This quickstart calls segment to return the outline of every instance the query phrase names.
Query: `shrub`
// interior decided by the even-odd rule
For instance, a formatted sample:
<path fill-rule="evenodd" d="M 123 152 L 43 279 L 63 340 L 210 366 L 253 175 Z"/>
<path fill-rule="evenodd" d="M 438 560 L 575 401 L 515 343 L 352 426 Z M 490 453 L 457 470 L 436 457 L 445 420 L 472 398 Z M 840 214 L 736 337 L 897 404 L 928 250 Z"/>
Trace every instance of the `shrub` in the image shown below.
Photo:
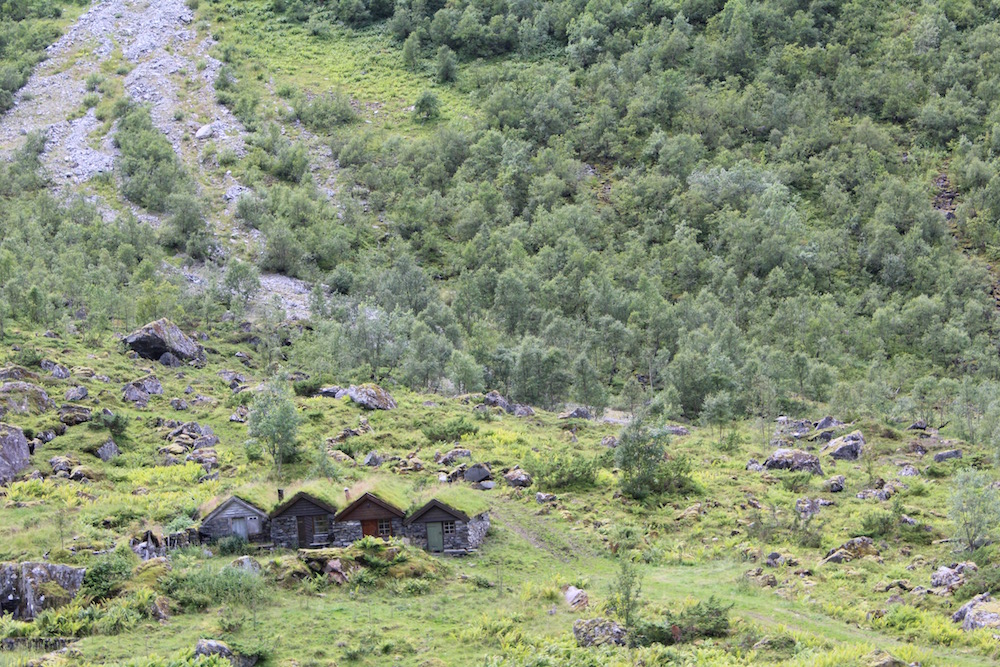
<path fill-rule="evenodd" d="M 442 423 L 438 423 L 427 426 L 422 429 L 423 434 L 432 442 L 458 442 L 464 434 L 474 434 L 479 432 L 479 426 L 472 422 L 466 416 L 460 416 L 449 420 Z"/>
<path fill-rule="evenodd" d="M 221 555 L 242 555 L 247 551 L 248 543 L 242 536 L 236 535 L 231 535 L 217 540 L 216 547 Z"/>
<path fill-rule="evenodd" d="M 302 397 L 309 397 L 315 395 L 324 384 L 321 378 L 314 378 L 293 382 L 293 390 L 296 395 Z"/>
<path fill-rule="evenodd" d="M 730 628 L 729 613 L 734 605 L 726 605 L 712 596 L 706 601 L 697 603 L 677 613 L 666 612 L 661 620 L 641 620 L 637 625 L 634 639 L 638 645 L 647 646 L 654 643 L 667 645 L 693 641 L 704 638 L 726 637 Z"/>
<path fill-rule="evenodd" d="M 181 514 L 177 516 L 164 526 L 163 531 L 166 534 L 173 534 L 187 529 L 194 526 L 195 524 L 191 517 L 185 514 Z"/>
<path fill-rule="evenodd" d="M 319 95 L 310 99 L 303 97 L 297 98 L 293 105 L 295 118 L 314 131 L 328 131 L 356 119 L 356 113 L 351 104 L 349 96 L 339 91 L 334 91 L 324 95 Z"/>
<path fill-rule="evenodd" d="M 553 490 L 574 487 L 589 487 L 594 485 L 597 479 L 598 465 L 597 458 L 590 458 L 570 450 L 564 450 L 543 456 L 531 453 L 525 458 L 524 467 L 533 476 L 535 481 L 540 487 Z"/>
<path fill-rule="evenodd" d="M 127 199 L 153 211 L 165 211 L 169 196 L 187 186 L 187 176 L 169 141 L 154 127 L 148 108 L 129 105 L 120 110 L 118 128 L 114 141 L 121 153 L 117 164 L 122 176 L 122 193 Z"/>
<path fill-rule="evenodd" d="M 423 91 L 419 96 L 414 105 L 414 112 L 421 121 L 428 121 L 437 118 L 440 114 L 440 104 L 439 100 L 435 94 L 429 91 Z"/>
<path fill-rule="evenodd" d="M 103 600 L 119 592 L 122 585 L 129 579 L 138 559 L 124 543 L 113 551 L 97 557 L 87 568 L 85 573 L 81 592 L 97 600 Z"/>
<path fill-rule="evenodd" d="M 803 491 L 810 486 L 812 478 L 812 473 L 805 471 L 799 471 L 797 472 L 792 472 L 781 475 L 780 480 L 781 486 L 787 491 L 794 493 L 798 493 Z"/>

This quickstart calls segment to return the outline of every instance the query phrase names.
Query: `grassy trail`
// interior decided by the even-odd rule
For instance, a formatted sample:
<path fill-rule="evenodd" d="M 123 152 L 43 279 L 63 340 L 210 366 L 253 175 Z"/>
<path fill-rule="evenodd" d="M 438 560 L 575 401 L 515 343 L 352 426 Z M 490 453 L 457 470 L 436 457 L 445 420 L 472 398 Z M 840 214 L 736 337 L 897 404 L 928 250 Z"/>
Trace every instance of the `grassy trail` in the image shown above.
<path fill-rule="evenodd" d="M 974 649 L 923 644 L 893 637 L 877 630 L 834 618 L 812 608 L 806 603 L 785 599 L 765 589 L 750 588 L 740 585 L 742 573 L 747 567 L 746 563 L 728 562 L 715 562 L 704 565 L 690 566 L 656 567 L 647 574 L 645 589 L 651 598 L 671 602 L 713 594 L 734 605 L 733 615 L 758 626 L 762 629 L 812 635 L 836 645 L 868 645 L 873 649 L 880 648 L 891 652 L 903 646 L 915 646 L 933 654 L 937 665 L 973 666 L 996 664 L 984 656 L 975 654 Z"/>

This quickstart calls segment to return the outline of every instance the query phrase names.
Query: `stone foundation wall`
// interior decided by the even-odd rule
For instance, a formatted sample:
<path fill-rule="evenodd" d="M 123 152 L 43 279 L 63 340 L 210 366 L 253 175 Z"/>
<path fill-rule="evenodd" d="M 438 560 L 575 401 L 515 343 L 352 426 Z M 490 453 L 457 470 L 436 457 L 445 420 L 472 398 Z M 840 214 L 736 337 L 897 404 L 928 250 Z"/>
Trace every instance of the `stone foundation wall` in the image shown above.
<path fill-rule="evenodd" d="M 468 543 L 469 547 L 474 549 L 479 547 L 484 541 L 490 526 L 489 514 L 485 512 L 472 518 L 468 525 L 469 539 Z"/>
<path fill-rule="evenodd" d="M 330 525 L 329 541 L 331 546 L 338 547 L 346 547 L 362 537 L 362 530 L 360 522 L 356 521 L 350 521 L 346 522 L 335 522 Z"/>
<path fill-rule="evenodd" d="M 271 541 L 278 547 L 293 549 L 298 548 L 298 536 L 297 517 L 286 515 L 272 519 L 270 523 Z"/>

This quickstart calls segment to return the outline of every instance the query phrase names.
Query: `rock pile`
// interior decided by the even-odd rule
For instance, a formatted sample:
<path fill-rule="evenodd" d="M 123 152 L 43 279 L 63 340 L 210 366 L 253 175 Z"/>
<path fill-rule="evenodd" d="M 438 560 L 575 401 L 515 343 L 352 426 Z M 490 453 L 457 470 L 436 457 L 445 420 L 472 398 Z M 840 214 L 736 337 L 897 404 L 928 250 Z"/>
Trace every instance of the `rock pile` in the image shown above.
<path fill-rule="evenodd" d="M 188 461 L 192 461 L 202 465 L 208 473 L 219 465 L 215 447 L 220 442 L 211 427 L 201 425 L 196 422 L 187 422 L 173 427 L 164 437 L 170 444 L 160 448 L 160 453 L 165 455 L 165 464 L 170 465 L 179 463 L 181 457 Z M 167 421 L 168 425 L 175 423 Z"/>
<path fill-rule="evenodd" d="M 814 455 L 801 450 L 784 448 L 776 450 L 764 463 L 763 467 L 768 470 L 806 471 L 816 475 L 823 475 L 819 459 Z"/>

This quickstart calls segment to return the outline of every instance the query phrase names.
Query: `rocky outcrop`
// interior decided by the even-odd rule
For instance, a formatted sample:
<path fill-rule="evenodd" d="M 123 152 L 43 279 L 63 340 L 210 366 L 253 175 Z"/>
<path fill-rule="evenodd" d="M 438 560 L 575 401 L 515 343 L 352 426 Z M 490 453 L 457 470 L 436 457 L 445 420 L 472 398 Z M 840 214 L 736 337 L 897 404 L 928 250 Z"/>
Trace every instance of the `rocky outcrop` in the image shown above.
<path fill-rule="evenodd" d="M 30 460 L 30 450 L 28 442 L 21 429 L 4 423 L 0 423 L 0 485 L 6 484 L 13 480 L 20 471 L 28 467 Z"/>
<path fill-rule="evenodd" d="M 503 476 L 510 487 L 517 487 L 522 488 L 529 487 L 532 483 L 532 479 L 529 474 L 518 466 L 516 466 Z"/>
<path fill-rule="evenodd" d="M 978 568 L 975 563 L 969 562 L 962 562 L 960 563 L 954 563 L 949 566 L 940 566 L 931 576 L 931 586 L 937 589 L 940 594 L 952 593 L 960 587 L 965 581 L 966 577 L 966 573 L 976 572 Z"/>
<path fill-rule="evenodd" d="M 201 346 L 181 331 L 178 326 L 166 318 L 147 324 L 125 337 L 124 343 L 141 357 L 153 360 L 159 360 L 168 353 L 181 360 L 204 360 L 204 351 Z"/>
<path fill-rule="evenodd" d="M 65 392 L 64 397 L 66 401 L 80 401 L 87 398 L 89 392 L 85 386 L 74 386 Z"/>
<path fill-rule="evenodd" d="M 39 415 L 55 407 L 55 403 L 50 399 L 45 390 L 36 385 L 20 381 L 6 382 L 0 385 L 0 417 L 9 412 L 26 415 Z"/>
<path fill-rule="evenodd" d="M 235 667 L 254 667 L 257 663 L 257 657 L 251 656 L 244 656 L 236 653 L 223 641 L 207 639 L 200 639 L 196 645 L 194 653 L 195 657 L 205 656 L 206 657 L 217 656 L 230 662 Z"/>
<path fill-rule="evenodd" d="M 957 623 L 961 623 L 963 631 L 970 631 L 982 628 L 1000 628 L 1000 602 L 994 601 L 989 593 L 984 593 L 974 597 L 964 605 L 952 616 L 952 620 Z"/>
<path fill-rule="evenodd" d="M 571 410 L 564 412 L 558 415 L 558 419 L 590 419 L 591 417 L 590 411 L 583 407 L 577 407 Z"/>
<path fill-rule="evenodd" d="M 445 466 L 450 466 L 455 465 L 460 458 L 471 458 L 471 450 L 464 448 L 453 448 L 452 450 L 444 454 L 436 453 L 434 458 L 435 462 Z"/>
<path fill-rule="evenodd" d="M 369 410 L 388 410 L 395 409 L 397 405 L 392 396 L 385 390 L 378 385 L 373 383 L 358 385 L 351 385 L 348 389 L 348 397 L 355 403 Z"/>
<path fill-rule="evenodd" d="M 763 467 L 768 470 L 807 471 L 815 475 L 823 475 L 818 457 L 802 450 L 781 448 L 777 450 L 764 462 Z"/>
<path fill-rule="evenodd" d="M 464 479 L 469 482 L 474 483 L 481 483 L 492 479 L 492 474 L 489 466 L 484 463 L 476 463 L 468 468 L 464 473 Z"/>
<path fill-rule="evenodd" d="M 963 454 L 962 450 L 954 449 L 955 450 L 950 450 L 939 452 L 934 455 L 934 462 L 942 462 L 947 460 L 954 459 L 962 458 Z"/>
<path fill-rule="evenodd" d="M 571 585 L 567 585 L 562 588 L 563 596 L 568 605 L 575 611 L 583 609 L 589 606 L 589 595 L 583 590 Z"/>
<path fill-rule="evenodd" d="M 490 407 L 496 407 L 501 409 L 506 412 L 512 412 L 513 410 L 511 403 L 498 392 L 494 390 L 487 393 L 484 397 L 483 404 Z"/>
<path fill-rule="evenodd" d="M 67 426 L 74 426 L 91 421 L 92 415 L 91 410 L 82 406 L 68 405 L 64 405 L 59 412 L 59 421 Z"/>
<path fill-rule="evenodd" d="M 0 613 L 11 613 L 16 620 L 33 620 L 42 610 L 60 605 L 73 599 L 82 585 L 85 572 L 84 568 L 38 562 L 26 562 L 22 563 L 0 563 Z"/>
<path fill-rule="evenodd" d="M 22 381 L 33 382 L 39 379 L 37 374 L 17 365 L 13 365 L 0 369 L 0 382 Z"/>
<path fill-rule="evenodd" d="M 880 553 L 871 538 L 867 537 L 856 537 L 846 542 L 839 547 L 833 549 L 828 552 L 822 563 L 843 563 L 862 558 L 866 556 L 873 556 L 877 557 Z"/>
<path fill-rule="evenodd" d="M 52 361 L 43 359 L 40 363 L 42 369 L 49 372 L 51 376 L 57 379 L 67 379 L 71 376 L 69 370 L 64 366 Z"/>
<path fill-rule="evenodd" d="M 146 407 L 151 396 L 154 395 L 162 395 L 163 391 L 160 381 L 153 375 L 150 375 L 123 386 L 123 400 L 133 403 L 138 407 Z"/>
<path fill-rule="evenodd" d="M 113 439 L 109 439 L 96 450 L 96 454 L 102 461 L 107 462 L 115 458 L 121 454 L 121 451 Z"/>
<path fill-rule="evenodd" d="M 854 432 L 831 441 L 823 448 L 822 453 L 827 455 L 834 459 L 852 461 L 857 460 L 860 456 L 865 443 L 864 437 L 860 431 L 854 431 Z"/>
<path fill-rule="evenodd" d="M 843 492 L 845 488 L 846 480 L 843 475 L 837 475 L 826 480 L 823 484 L 824 490 L 833 493 Z"/>
<path fill-rule="evenodd" d="M 584 647 L 607 645 L 625 645 L 625 630 L 618 624 L 611 620 L 598 617 L 593 619 L 580 619 L 574 622 L 573 629 L 574 636 L 579 646 Z"/>
<path fill-rule="evenodd" d="M 824 430 L 832 428 L 836 428 L 844 425 L 844 423 L 831 416 L 826 416 L 814 424 L 815 429 L 820 430 Z"/>

